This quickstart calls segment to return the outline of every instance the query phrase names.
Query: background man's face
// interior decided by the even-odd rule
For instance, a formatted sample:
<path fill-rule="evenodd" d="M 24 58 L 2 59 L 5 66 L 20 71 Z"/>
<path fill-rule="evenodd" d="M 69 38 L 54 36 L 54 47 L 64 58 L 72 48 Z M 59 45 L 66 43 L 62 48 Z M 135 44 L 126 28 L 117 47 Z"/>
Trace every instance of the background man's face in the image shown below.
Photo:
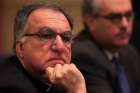
<path fill-rule="evenodd" d="M 100 42 L 101 45 L 107 48 L 115 47 L 113 48 L 119 48 L 123 46 L 128 44 L 132 31 L 132 9 L 130 0 L 102 0 L 101 5 L 102 3 L 101 10 L 98 15 L 100 16 L 96 18 L 95 18 L 93 23 L 93 27 L 94 31 L 90 31 L 94 34 L 93 35 L 98 42 Z"/>

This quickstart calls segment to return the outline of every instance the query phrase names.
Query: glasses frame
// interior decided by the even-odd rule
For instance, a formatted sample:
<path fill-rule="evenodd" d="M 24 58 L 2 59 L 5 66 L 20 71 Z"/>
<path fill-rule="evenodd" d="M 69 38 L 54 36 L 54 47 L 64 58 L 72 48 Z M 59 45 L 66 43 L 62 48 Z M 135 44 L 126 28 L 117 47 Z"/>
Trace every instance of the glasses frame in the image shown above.
<path fill-rule="evenodd" d="M 72 31 L 66 31 L 62 33 L 55 33 L 57 32 L 53 31 L 49 28 L 46 28 L 46 26 L 44 30 L 44 28 L 42 29 L 36 33 L 25 33 L 24 36 L 29 37 L 35 37 L 44 42 L 54 42 L 52 41 L 56 40 L 57 35 L 59 35 L 64 43 L 69 44 L 71 44 L 73 39 Z M 41 32 L 46 31 L 45 34 Z M 46 33 L 47 32 L 49 33 Z"/>
<path fill-rule="evenodd" d="M 121 13 L 112 13 L 105 15 L 98 15 L 100 14 L 93 15 L 95 19 L 96 18 L 103 18 L 108 20 L 114 23 L 118 23 L 121 22 L 122 18 L 124 17 L 128 20 L 126 21 L 130 21 L 133 20 L 134 16 L 134 13 L 131 11 L 127 11 L 129 12 Z"/>

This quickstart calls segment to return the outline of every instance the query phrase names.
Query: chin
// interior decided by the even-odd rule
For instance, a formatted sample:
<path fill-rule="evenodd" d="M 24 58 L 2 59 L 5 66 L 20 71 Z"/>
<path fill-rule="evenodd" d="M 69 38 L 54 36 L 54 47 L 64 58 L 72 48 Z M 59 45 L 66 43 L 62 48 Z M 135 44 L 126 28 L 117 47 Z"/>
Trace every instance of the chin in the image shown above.
<path fill-rule="evenodd" d="M 120 47 L 120 48 L 125 46 L 128 45 L 128 42 L 122 42 L 124 43 L 119 43 L 115 45 L 119 47 Z"/>

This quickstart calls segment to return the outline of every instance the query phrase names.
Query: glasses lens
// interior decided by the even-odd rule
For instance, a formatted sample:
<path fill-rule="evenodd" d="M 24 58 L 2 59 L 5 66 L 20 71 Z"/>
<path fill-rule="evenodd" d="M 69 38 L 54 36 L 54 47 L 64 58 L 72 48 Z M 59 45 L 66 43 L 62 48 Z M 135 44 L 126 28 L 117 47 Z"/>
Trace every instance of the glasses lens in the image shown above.
<path fill-rule="evenodd" d="M 71 31 L 67 31 L 62 33 L 56 33 L 56 32 L 52 30 L 47 28 L 45 28 L 41 29 L 38 33 L 32 34 L 26 34 L 23 36 L 34 36 L 38 38 L 39 40 L 47 42 L 53 42 L 56 38 L 57 35 L 59 35 L 62 39 L 64 43 L 71 43 L 72 39 L 72 35 Z"/>
<path fill-rule="evenodd" d="M 63 33 L 60 35 L 63 41 L 63 42 L 67 43 L 71 43 L 72 39 L 72 34 L 69 30 L 68 32 Z"/>
<path fill-rule="evenodd" d="M 99 15 L 96 17 L 101 17 L 111 21 L 114 22 L 120 22 L 121 21 L 123 17 L 127 18 L 128 22 L 129 21 L 132 19 L 133 19 L 134 15 L 133 16 L 133 12 L 129 11 L 123 14 L 121 13 L 111 13 L 107 15 Z"/>

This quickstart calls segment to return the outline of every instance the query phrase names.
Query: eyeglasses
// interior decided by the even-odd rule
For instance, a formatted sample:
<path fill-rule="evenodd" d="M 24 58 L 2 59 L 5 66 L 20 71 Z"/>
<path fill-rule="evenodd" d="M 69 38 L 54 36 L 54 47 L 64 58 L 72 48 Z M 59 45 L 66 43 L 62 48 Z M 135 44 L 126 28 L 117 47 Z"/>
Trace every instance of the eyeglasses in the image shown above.
<path fill-rule="evenodd" d="M 64 43 L 69 44 L 72 42 L 72 36 L 73 38 L 72 33 L 72 31 L 68 31 L 61 33 L 57 33 L 51 29 L 47 27 L 42 27 L 44 28 L 40 29 L 41 30 L 37 32 L 39 33 L 28 33 L 23 36 L 33 36 L 44 42 L 53 42 L 56 38 L 57 35 L 59 35 L 62 39 Z"/>
<path fill-rule="evenodd" d="M 109 20 L 115 23 L 117 23 L 121 22 L 122 18 L 124 17 L 129 21 L 131 21 L 134 17 L 134 13 L 130 11 L 122 14 L 120 13 L 111 13 L 107 15 L 94 15 L 95 18 L 101 17 L 105 19 Z"/>

